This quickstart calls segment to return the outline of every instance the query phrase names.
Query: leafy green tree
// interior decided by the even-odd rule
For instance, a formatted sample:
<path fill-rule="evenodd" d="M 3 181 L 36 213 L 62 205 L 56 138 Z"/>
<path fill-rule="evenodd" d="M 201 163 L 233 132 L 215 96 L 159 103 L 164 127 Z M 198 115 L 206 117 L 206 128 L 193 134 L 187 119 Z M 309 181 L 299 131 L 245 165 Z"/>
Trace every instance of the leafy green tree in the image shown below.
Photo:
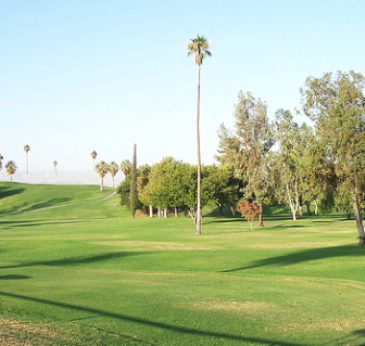
<path fill-rule="evenodd" d="M 128 177 L 121 182 L 117 189 L 117 193 L 120 194 L 120 203 L 122 206 L 126 206 L 129 210 L 130 206 L 130 174 Z"/>
<path fill-rule="evenodd" d="M 176 173 L 176 169 L 179 162 L 175 160 L 171 157 L 168 157 L 153 166 L 149 175 L 149 183 L 145 191 L 149 193 L 148 198 L 151 204 L 159 209 L 163 210 L 163 216 L 167 218 L 167 212 L 170 207 L 175 207 L 176 209 L 179 203 L 177 199 L 179 187 L 178 175 Z M 159 217 L 161 212 L 158 212 Z"/>
<path fill-rule="evenodd" d="M 137 183 L 138 197 L 141 203 L 149 209 L 149 215 L 152 219 L 153 217 L 153 209 L 150 190 L 149 189 L 150 176 L 151 168 L 148 164 L 146 164 L 139 167 L 138 172 L 137 179 Z"/>
<path fill-rule="evenodd" d="M 179 163 L 176 168 L 176 175 L 178 178 L 178 184 L 176 188 L 176 196 L 179 206 L 185 210 L 195 222 L 196 218 L 196 212 L 195 208 L 197 205 L 197 171 L 196 166 L 193 166 L 187 163 Z"/>
<path fill-rule="evenodd" d="M 120 166 L 121 171 L 124 175 L 126 179 L 131 172 L 132 166 L 132 165 L 130 161 L 126 159 L 127 160 L 122 161 L 121 165 Z"/>
<path fill-rule="evenodd" d="M 133 160 L 131 169 L 130 190 L 130 209 L 133 217 L 135 217 L 135 215 L 138 205 L 138 201 L 137 180 L 137 147 L 135 143 L 134 147 L 133 156 Z"/>
<path fill-rule="evenodd" d="M 219 139 L 219 146 L 217 150 L 220 155 L 215 155 L 215 159 L 222 164 L 229 164 L 234 167 L 235 177 L 242 180 L 244 179 L 245 165 L 244 158 L 241 152 L 241 145 L 239 137 L 228 130 L 222 122 L 217 132 Z"/>
<path fill-rule="evenodd" d="M 267 108 L 266 103 L 259 98 L 255 99 L 251 93 L 243 93 L 241 90 L 238 95 L 238 102 L 235 107 L 235 135 L 229 135 L 227 130 L 222 124 L 218 133 L 220 137 L 219 161 L 224 162 L 232 162 L 236 167 L 236 175 L 240 177 L 245 182 L 244 191 L 246 198 L 256 199 L 255 200 L 261 211 L 260 216 L 260 226 L 263 226 L 263 207 L 269 195 L 270 184 L 268 159 L 270 150 L 275 142 L 274 131 L 274 126 L 270 122 L 267 115 Z"/>
<path fill-rule="evenodd" d="M 117 173 L 119 170 L 118 164 L 116 164 L 113 160 L 108 166 L 109 172 L 112 178 L 112 186 L 114 189 L 114 178 Z"/>
<path fill-rule="evenodd" d="M 277 190 L 279 193 L 285 195 L 286 199 L 291 211 L 293 220 L 297 220 L 297 215 L 300 205 L 300 191 L 299 189 L 300 179 L 299 158 L 301 154 L 300 149 L 300 141 L 299 126 L 293 119 L 292 113 L 288 110 L 279 109 L 276 113 L 276 133 L 279 150 L 276 163 L 281 167 L 279 179 L 285 191 Z"/>
<path fill-rule="evenodd" d="M 9 180 L 11 181 L 13 180 L 13 176 L 15 173 L 17 169 L 17 167 L 14 161 L 9 161 L 5 166 L 5 168 L 7 172 L 9 175 Z"/>
<path fill-rule="evenodd" d="M 28 152 L 30 151 L 30 147 L 29 145 L 25 145 L 24 148 L 24 150 L 26 154 L 26 182 L 28 182 Z"/>
<path fill-rule="evenodd" d="M 360 204 L 363 200 L 365 183 L 365 177 L 364 173 L 365 165 L 365 98 L 364 93 L 365 81 L 362 75 L 352 71 L 348 73 L 339 72 L 335 75 L 327 73 L 320 78 L 309 77 L 301 91 L 303 110 L 306 115 L 315 123 L 316 135 L 325 150 L 325 156 L 330 157 L 335 164 L 335 173 L 338 178 L 337 188 L 342 191 L 347 191 L 351 196 L 359 240 L 358 245 L 364 245 L 364 237 L 363 217 L 360 210 Z"/>
<path fill-rule="evenodd" d="M 235 208 L 239 199 L 239 185 L 238 180 L 234 178 L 234 165 L 226 164 L 218 167 L 214 165 L 203 167 L 202 174 L 202 192 L 204 203 L 205 204 L 217 206 L 219 209 L 220 216 L 223 216 L 223 206 Z"/>
<path fill-rule="evenodd" d="M 103 180 L 105 176 L 109 171 L 109 167 L 107 163 L 104 161 L 100 161 L 95 167 L 96 173 L 99 175 L 100 179 L 100 191 L 103 191 Z"/>
<path fill-rule="evenodd" d="M 203 61 L 206 56 L 212 56 L 209 50 L 209 44 L 206 38 L 202 36 L 197 35 L 196 39 L 191 39 L 191 40 L 188 46 L 188 56 L 195 55 L 195 64 L 198 65 L 198 74 L 197 97 L 197 110 L 196 125 L 197 147 L 197 156 L 198 160 L 197 169 L 197 202 L 196 225 L 196 234 L 201 234 L 201 165 L 200 142 L 200 83 L 200 72 Z"/>

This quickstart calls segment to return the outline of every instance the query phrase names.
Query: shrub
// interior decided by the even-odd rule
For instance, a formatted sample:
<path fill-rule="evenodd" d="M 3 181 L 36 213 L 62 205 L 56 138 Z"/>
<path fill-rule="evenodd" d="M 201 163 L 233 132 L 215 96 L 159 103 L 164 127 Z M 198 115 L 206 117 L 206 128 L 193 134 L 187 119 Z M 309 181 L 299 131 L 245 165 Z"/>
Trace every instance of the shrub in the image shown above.
<path fill-rule="evenodd" d="M 248 222 L 250 226 L 251 230 L 253 230 L 254 222 L 260 214 L 260 208 L 254 201 L 248 202 L 250 201 L 244 201 L 240 200 L 237 205 L 236 210 L 240 212 L 241 213 L 241 217 L 245 217 Z"/>

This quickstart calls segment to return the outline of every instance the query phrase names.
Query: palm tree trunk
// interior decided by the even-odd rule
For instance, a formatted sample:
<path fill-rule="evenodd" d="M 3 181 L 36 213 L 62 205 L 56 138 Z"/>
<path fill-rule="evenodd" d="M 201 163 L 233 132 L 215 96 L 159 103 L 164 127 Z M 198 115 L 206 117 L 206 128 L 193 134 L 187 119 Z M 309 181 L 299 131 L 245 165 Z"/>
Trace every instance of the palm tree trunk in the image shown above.
<path fill-rule="evenodd" d="M 197 149 L 197 161 L 198 159 L 197 166 L 197 201 L 196 222 L 196 234 L 201 234 L 201 165 L 200 142 L 200 124 L 199 126 L 200 120 L 200 64 L 198 64 L 198 75 L 197 98 L 197 116 L 196 121 Z"/>
<path fill-rule="evenodd" d="M 26 153 L 26 183 L 28 183 L 28 153 Z"/>
<path fill-rule="evenodd" d="M 103 191 L 103 179 L 104 178 L 100 177 L 100 191 Z"/>

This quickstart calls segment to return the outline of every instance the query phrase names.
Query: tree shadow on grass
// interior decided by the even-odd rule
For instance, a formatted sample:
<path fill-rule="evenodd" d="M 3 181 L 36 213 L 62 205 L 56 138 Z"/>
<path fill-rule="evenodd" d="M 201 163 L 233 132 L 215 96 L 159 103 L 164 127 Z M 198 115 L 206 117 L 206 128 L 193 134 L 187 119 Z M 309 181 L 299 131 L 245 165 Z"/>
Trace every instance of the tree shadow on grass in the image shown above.
<path fill-rule="evenodd" d="M 41 220 L 21 221 L 1 221 L 0 219 L 0 226 L 3 230 L 7 230 L 15 228 L 29 227 L 44 226 L 48 226 L 52 225 L 56 226 L 72 224 L 86 222 L 83 220 L 57 220 L 49 222 L 45 222 L 45 220 Z"/>
<path fill-rule="evenodd" d="M 20 280 L 29 279 L 32 277 L 25 275 L 2 275 L 1 277 L 0 275 L 0 280 Z"/>
<path fill-rule="evenodd" d="M 9 186 L 4 186 L 0 188 L 0 199 L 12 196 L 24 192 L 25 189 L 23 188 L 13 188 Z"/>
<path fill-rule="evenodd" d="M 78 257 L 64 258 L 62 259 L 46 261 L 39 261 L 6 266 L 1 266 L 0 269 L 6 269 L 27 267 L 40 266 L 75 266 L 94 263 L 102 261 L 113 260 L 126 257 L 140 255 L 148 253 L 149 252 L 118 252 L 114 253 L 108 253 L 96 255 L 85 257 L 86 256 Z"/>
<path fill-rule="evenodd" d="M 292 253 L 285 255 L 268 258 L 256 261 L 246 266 L 220 271 L 223 272 L 233 272 L 257 268 L 271 266 L 285 266 L 294 265 L 299 263 L 330 258 L 354 256 L 359 257 L 363 257 L 365 253 L 364 247 L 361 247 L 349 245 L 339 246 L 331 247 L 308 249 Z"/>
<path fill-rule="evenodd" d="M 201 336 L 212 337 L 226 340 L 230 340 L 242 342 L 249 342 L 252 344 L 272 346 L 307 346 L 303 344 L 278 341 L 274 341 L 262 338 L 250 337 L 239 335 L 230 334 L 222 332 L 202 330 L 193 328 L 174 325 L 162 322 L 148 320 L 144 318 L 139 318 L 119 313 L 110 312 L 88 307 L 70 304 L 32 297 L 1 291 L 0 292 L 0 296 L 16 299 L 24 300 L 45 305 L 48 305 L 67 309 L 95 314 L 102 317 L 107 317 L 123 321 L 135 323 L 149 327 L 175 332 L 181 334 L 187 334 Z"/>

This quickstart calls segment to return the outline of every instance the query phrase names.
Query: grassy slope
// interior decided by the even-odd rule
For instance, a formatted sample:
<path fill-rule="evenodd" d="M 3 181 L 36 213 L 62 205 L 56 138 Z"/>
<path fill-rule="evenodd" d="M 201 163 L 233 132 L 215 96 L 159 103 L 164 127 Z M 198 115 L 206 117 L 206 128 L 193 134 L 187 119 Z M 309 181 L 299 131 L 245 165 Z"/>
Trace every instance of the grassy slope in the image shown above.
<path fill-rule="evenodd" d="M 335 217 L 325 217 L 292 221 L 282 214 L 271 213 L 264 229 L 250 230 L 243 220 L 209 217 L 203 219 L 203 236 L 196 236 L 189 219 L 127 219 L 118 205 L 118 196 L 106 201 L 45 210 L 0 219 L 0 294 L 3 344 L 13 337 L 12 345 L 26 341 L 34 345 L 227 345 L 304 345 L 360 345 L 364 343 L 364 309 L 365 295 L 363 261 L 364 248 L 351 246 L 357 240 L 354 222 Z"/>
<path fill-rule="evenodd" d="M 0 217 L 5 215 L 24 212 L 28 212 L 33 210 L 67 204 L 72 204 L 81 202 L 97 200 L 109 195 L 114 191 L 110 188 L 105 188 L 103 192 L 100 192 L 98 186 L 94 185 L 81 185 L 77 186 L 73 185 L 38 185 L 22 184 L 6 182 L 0 182 Z"/>

